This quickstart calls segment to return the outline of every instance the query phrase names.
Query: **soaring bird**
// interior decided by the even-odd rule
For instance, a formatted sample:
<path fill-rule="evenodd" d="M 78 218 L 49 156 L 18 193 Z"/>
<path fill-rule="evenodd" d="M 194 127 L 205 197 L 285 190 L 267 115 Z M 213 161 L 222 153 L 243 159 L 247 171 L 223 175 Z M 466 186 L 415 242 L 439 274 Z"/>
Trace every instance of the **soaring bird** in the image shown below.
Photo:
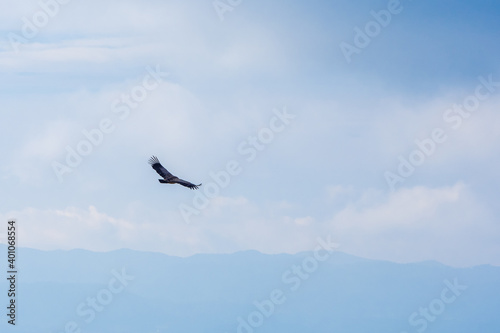
<path fill-rule="evenodd" d="M 172 175 L 168 170 L 163 167 L 156 156 L 152 156 L 149 160 L 149 164 L 151 164 L 152 168 L 162 177 L 165 179 L 158 179 L 160 183 L 177 184 L 187 187 L 191 189 L 199 189 L 197 188 L 203 184 L 196 185 Z"/>

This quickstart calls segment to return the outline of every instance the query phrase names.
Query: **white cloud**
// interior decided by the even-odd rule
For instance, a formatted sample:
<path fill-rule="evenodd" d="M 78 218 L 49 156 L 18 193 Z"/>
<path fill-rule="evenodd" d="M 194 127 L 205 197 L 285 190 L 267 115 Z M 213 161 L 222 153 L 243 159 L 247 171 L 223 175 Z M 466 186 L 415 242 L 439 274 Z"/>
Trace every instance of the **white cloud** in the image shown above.
<path fill-rule="evenodd" d="M 101 38 L 75 39 L 52 43 L 48 42 L 44 43 L 34 42 L 20 46 L 22 52 L 16 52 L 7 45 L 2 46 L 8 50 L 0 53 L 0 64 L 5 72 L 10 72 L 14 73 L 25 72 L 45 74 L 46 73 L 67 73 L 68 69 L 73 73 L 85 74 L 90 70 L 94 71 L 98 69 L 102 72 L 116 71 L 116 68 L 126 68 L 142 62 L 143 66 L 147 65 L 151 54 L 158 54 L 160 46 L 145 43 L 133 38 L 114 38 L 105 37 Z"/>
<path fill-rule="evenodd" d="M 382 197 L 374 198 L 377 202 L 355 202 L 336 214 L 329 222 L 329 229 L 342 245 L 344 251 L 364 257 L 404 262 L 427 260 L 436 260 L 453 265 L 465 265 L 498 262 L 496 255 L 500 247 L 494 244 L 489 236 L 500 232 L 500 225 L 493 222 L 485 207 L 479 202 L 465 185 L 458 183 L 452 187 L 430 188 L 420 186 L 402 189 L 388 195 L 380 193 Z M 486 245 L 484 239 L 490 239 Z"/>
<path fill-rule="evenodd" d="M 97 251 L 105 251 L 121 248 L 160 252 L 181 256 L 211 252 L 217 253 L 253 249 L 266 253 L 295 253 L 313 248 L 315 238 L 329 233 L 341 245 L 342 251 L 363 257 L 401 262 L 409 262 L 425 260 L 437 260 L 447 264 L 462 266 L 486 263 L 500 264 L 496 255 L 500 249 L 497 240 L 500 235 L 500 227 L 465 185 L 459 183 L 450 187 L 434 188 L 418 187 L 400 190 L 388 195 L 376 190 L 358 194 L 358 198 L 337 213 L 326 223 L 319 222 L 314 216 L 292 215 L 288 207 L 279 208 L 273 205 L 273 216 L 245 197 L 215 197 L 209 206 L 188 225 L 184 223 L 175 207 L 166 206 L 160 211 L 151 211 L 146 204 L 138 202 L 132 204 L 123 217 L 114 217 L 92 206 L 85 209 L 73 207 L 62 209 L 43 209 L 28 208 L 3 214 L 2 219 L 15 218 L 19 221 L 21 246 L 37 248 L 46 250 L 80 248 Z"/>
<path fill-rule="evenodd" d="M 14 218 L 18 221 L 19 237 L 19 245 L 25 247 L 29 247 L 47 250 L 80 248 L 98 251 L 105 251 L 115 249 L 119 243 L 130 239 L 136 228 L 128 221 L 121 219 L 117 219 L 99 212 L 93 205 L 86 209 L 81 209 L 74 207 L 70 207 L 60 210 L 27 208 L 20 211 L 15 211 L 4 214 L 2 218 Z"/>
<path fill-rule="evenodd" d="M 327 192 L 327 197 L 328 201 L 334 201 L 342 197 L 347 196 L 349 197 L 353 195 L 355 191 L 353 187 L 351 186 L 348 187 L 340 185 L 331 185 L 333 186 L 328 186 L 326 190 Z"/>
<path fill-rule="evenodd" d="M 289 64 L 286 60 L 289 56 L 277 37 L 257 24 L 249 27 L 247 22 L 240 22 L 230 28 L 222 25 L 211 5 L 194 6 L 180 2 L 168 2 L 148 1 L 147 5 L 133 1 L 110 1 L 105 4 L 97 1 L 91 1 L 85 6 L 79 6 L 74 1 L 61 7 L 57 15 L 51 19 L 47 26 L 40 28 L 37 35 L 18 47 L 21 52 L 16 52 L 8 40 L 1 43 L 0 62 L 4 71 L 15 72 L 23 71 L 34 73 L 67 73 L 69 69 L 74 73 L 129 71 L 137 67 L 153 63 L 160 63 L 176 69 L 180 74 L 190 79 L 208 76 L 213 82 L 213 77 L 239 76 L 258 73 L 262 74 L 281 73 Z M 31 15 L 38 8 L 34 2 L 30 8 L 17 6 L 8 9 L 10 26 L 6 28 L 22 37 L 21 28 L 23 24 L 21 17 Z M 11 19 L 18 16 L 18 20 Z"/>
<path fill-rule="evenodd" d="M 308 226 L 313 224 L 315 220 L 314 219 L 314 218 L 310 216 L 305 216 L 307 217 L 303 217 L 295 218 L 294 221 L 295 224 L 301 226 Z"/>
<path fill-rule="evenodd" d="M 311 216 L 302 217 L 278 216 L 272 219 L 266 218 L 256 206 L 243 197 L 235 198 L 220 197 L 215 199 L 203 218 L 193 219 L 193 223 L 189 225 L 183 223 L 177 211 L 165 211 L 160 214 L 148 214 L 147 218 L 141 217 L 129 218 L 125 217 L 117 218 L 103 212 L 93 206 L 86 208 L 68 207 L 64 209 L 46 209 L 28 208 L 18 211 L 12 211 L 0 215 L 1 219 L 15 218 L 18 222 L 20 246 L 47 250 L 80 248 L 95 251 L 106 251 L 122 248 L 129 248 L 138 250 L 163 252 L 172 255 L 184 256 L 207 252 L 217 253 L 253 249 L 268 253 L 297 252 L 312 249 L 315 239 L 309 228 L 315 221 Z"/>
<path fill-rule="evenodd" d="M 450 136 L 449 153 L 450 158 L 458 158 L 466 160 L 474 160 L 480 163 L 481 159 L 488 159 L 495 155 L 498 155 L 500 148 L 497 143 L 500 141 L 500 114 L 498 111 L 500 108 L 500 97 L 494 96 L 482 103 L 476 111 L 472 112 L 469 118 L 464 119 L 460 127 Z"/>
<path fill-rule="evenodd" d="M 13 157 L 6 168 L 7 175 L 12 175 L 16 177 L 24 183 L 35 183 L 39 184 L 47 175 L 44 167 L 57 157 L 64 148 L 66 142 L 68 142 L 75 128 L 75 124 L 70 122 L 69 121 L 50 121 L 44 126 L 43 133 L 30 136 L 29 138 L 19 150 L 15 152 Z"/>

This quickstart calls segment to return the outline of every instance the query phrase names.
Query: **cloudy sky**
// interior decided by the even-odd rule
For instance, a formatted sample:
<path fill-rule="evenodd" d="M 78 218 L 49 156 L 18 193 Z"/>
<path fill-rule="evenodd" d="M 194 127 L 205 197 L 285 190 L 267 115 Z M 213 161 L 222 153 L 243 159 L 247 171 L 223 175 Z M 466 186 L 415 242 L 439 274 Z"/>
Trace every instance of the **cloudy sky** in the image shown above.
<path fill-rule="evenodd" d="M 456 266 L 484 264 L 500 265 L 500 211 L 498 204 L 500 177 L 500 68 L 499 61 L 500 4 L 495 1 L 348 1 L 242 0 L 198 1 L 122 0 L 94 1 L 4 1 L 0 2 L 0 73 L 1 133 L 0 221 L 16 218 L 20 230 L 19 245 L 43 250 L 80 248 L 99 251 L 127 248 L 184 256 L 200 253 L 224 253 L 253 249 L 266 253 L 294 253 L 315 248 L 318 237 L 330 236 L 344 252 L 364 257 L 402 262 L 433 260 Z M 154 154 L 174 175 L 204 185 L 196 192 L 177 185 L 158 184 L 158 176 L 146 161 Z M 0 230 L 0 241 L 5 243 L 5 230 Z"/>

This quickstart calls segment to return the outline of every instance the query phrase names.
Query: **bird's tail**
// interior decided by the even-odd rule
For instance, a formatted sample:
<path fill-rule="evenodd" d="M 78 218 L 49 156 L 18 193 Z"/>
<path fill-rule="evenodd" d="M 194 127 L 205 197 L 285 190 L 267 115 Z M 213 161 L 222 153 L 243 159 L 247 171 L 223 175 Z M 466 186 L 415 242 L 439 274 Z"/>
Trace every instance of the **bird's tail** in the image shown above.
<path fill-rule="evenodd" d="M 166 180 L 162 179 L 158 179 L 160 183 L 168 183 Z"/>

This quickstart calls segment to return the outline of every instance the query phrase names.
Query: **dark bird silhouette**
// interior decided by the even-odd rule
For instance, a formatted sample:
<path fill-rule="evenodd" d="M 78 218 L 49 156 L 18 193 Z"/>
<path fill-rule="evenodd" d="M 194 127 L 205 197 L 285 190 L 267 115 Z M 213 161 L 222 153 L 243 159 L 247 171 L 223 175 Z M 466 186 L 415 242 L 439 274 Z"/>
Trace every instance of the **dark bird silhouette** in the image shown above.
<path fill-rule="evenodd" d="M 160 184 L 161 183 L 174 184 L 179 184 L 194 190 L 194 189 L 198 189 L 198 187 L 202 185 L 201 183 L 198 185 L 192 184 L 192 183 L 185 180 L 179 178 L 171 174 L 168 170 L 163 167 L 156 156 L 152 156 L 149 160 L 149 164 L 151 164 L 152 168 L 162 177 L 165 179 L 159 179 Z"/>

